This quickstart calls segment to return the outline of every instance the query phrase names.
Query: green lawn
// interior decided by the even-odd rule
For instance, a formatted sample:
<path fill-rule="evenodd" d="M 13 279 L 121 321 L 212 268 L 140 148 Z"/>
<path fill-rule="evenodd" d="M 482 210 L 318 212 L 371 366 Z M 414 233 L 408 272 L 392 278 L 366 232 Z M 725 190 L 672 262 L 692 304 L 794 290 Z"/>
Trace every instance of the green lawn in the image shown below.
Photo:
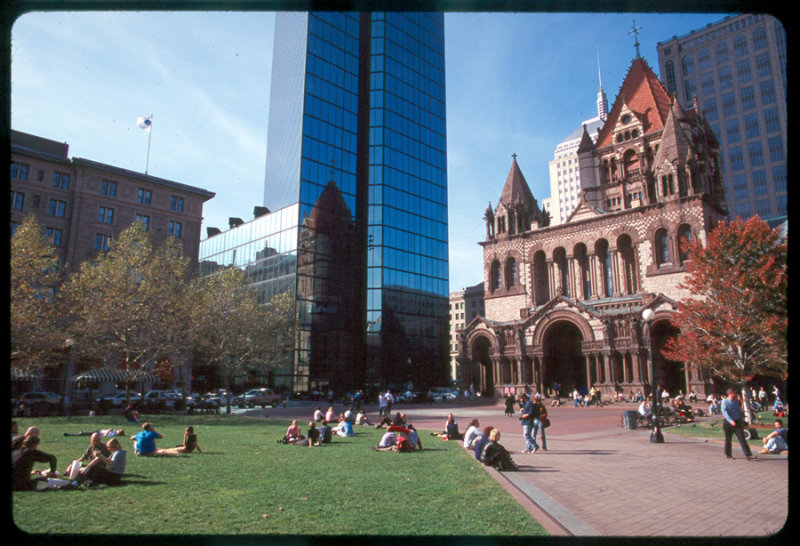
<path fill-rule="evenodd" d="M 383 432 L 370 427 L 356 427 L 357 436 L 346 439 L 335 438 L 332 445 L 314 448 L 277 444 L 289 421 L 255 419 L 238 416 L 179 416 L 157 415 L 150 420 L 163 437 L 158 447 L 180 445 L 184 427 L 194 425 L 202 452 L 173 457 L 146 458 L 134 456 L 129 438 L 122 442 L 129 455 L 124 487 L 111 488 L 103 486 L 75 491 L 16 492 L 12 494 L 12 519 L 21 530 L 31 533 L 152 534 L 243 535 L 484 535 L 547 535 L 545 530 L 456 442 L 440 442 L 422 432 L 423 451 L 410 454 L 371 451 Z M 18 419 L 20 431 L 33 423 L 41 428 L 41 450 L 56 455 L 61 473 L 72 459 L 79 457 L 89 442 L 88 437 L 64 437 L 62 433 L 110 427 L 124 428 L 127 437 L 138 431 L 119 417 Z"/>
<path fill-rule="evenodd" d="M 716 416 L 716 418 L 704 419 L 698 422 L 684 424 L 680 426 L 673 426 L 663 429 L 665 431 L 687 437 L 724 439 L 724 434 L 721 417 Z M 770 429 L 757 429 L 758 438 L 747 441 L 751 446 L 762 447 L 762 439 L 767 435 L 773 431 L 772 426 L 776 418 L 772 416 L 772 412 L 761 412 L 757 414 L 759 423 L 770 425 Z M 780 418 L 785 428 L 789 429 L 789 417 Z M 736 442 L 735 437 L 732 441 Z"/>

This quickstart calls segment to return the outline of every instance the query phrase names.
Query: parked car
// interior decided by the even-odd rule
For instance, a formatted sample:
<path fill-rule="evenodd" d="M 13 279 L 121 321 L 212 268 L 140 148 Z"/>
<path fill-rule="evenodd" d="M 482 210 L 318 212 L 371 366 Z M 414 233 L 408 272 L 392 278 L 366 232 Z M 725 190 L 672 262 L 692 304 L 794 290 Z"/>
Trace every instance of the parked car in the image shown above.
<path fill-rule="evenodd" d="M 282 401 L 282 396 L 269 388 L 259 388 L 257 389 L 252 389 L 235 398 L 235 404 L 239 407 L 248 407 L 252 408 L 259 404 L 264 409 L 268 404 L 276 408 Z"/>
<path fill-rule="evenodd" d="M 34 392 L 23 393 L 18 399 L 29 406 L 36 405 L 47 405 L 53 407 L 60 407 L 62 398 L 61 395 L 48 391 L 38 391 Z M 70 398 L 66 397 L 66 405 L 70 406 Z"/>
<path fill-rule="evenodd" d="M 107 403 L 115 407 L 119 407 L 125 405 L 126 395 L 124 391 L 120 391 L 112 395 L 105 396 L 97 399 L 96 401 L 98 404 Z M 141 399 L 141 394 L 137 392 L 129 392 L 129 400 L 133 402 Z"/>
<path fill-rule="evenodd" d="M 231 393 L 223 389 L 222 390 L 212 391 L 203 395 L 203 399 L 208 402 L 213 403 L 220 407 L 226 407 L 230 400 L 231 405 L 235 404 L 236 397 Z"/>
<path fill-rule="evenodd" d="M 159 407 L 174 408 L 175 404 L 177 400 L 173 393 L 163 390 L 150 390 L 141 399 L 142 405 L 146 407 L 152 407 L 154 406 Z"/>
<path fill-rule="evenodd" d="M 399 401 L 406 403 L 418 403 L 424 401 L 426 393 L 418 391 L 407 391 L 400 394 L 399 397 Z"/>
<path fill-rule="evenodd" d="M 457 391 L 451 388 L 442 387 L 431 389 L 433 395 L 434 401 L 446 401 L 455 400 L 458 395 Z"/>

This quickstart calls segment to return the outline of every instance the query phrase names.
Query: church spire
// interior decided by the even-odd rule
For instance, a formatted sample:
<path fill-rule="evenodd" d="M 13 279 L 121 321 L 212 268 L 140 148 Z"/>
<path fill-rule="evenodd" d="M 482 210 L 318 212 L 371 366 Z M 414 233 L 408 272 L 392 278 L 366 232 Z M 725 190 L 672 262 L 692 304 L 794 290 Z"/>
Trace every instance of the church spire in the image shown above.
<path fill-rule="evenodd" d="M 605 121 L 608 113 L 608 100 L 606 95 L 602 87 L 602 79 L 600 67 L 599 54 L 599 48 L 596 48 L 597 54 L 598 75 L 599 85 L 599 89 L 597 98 L 597 102 L 598 116 L 601 121 Z"/>

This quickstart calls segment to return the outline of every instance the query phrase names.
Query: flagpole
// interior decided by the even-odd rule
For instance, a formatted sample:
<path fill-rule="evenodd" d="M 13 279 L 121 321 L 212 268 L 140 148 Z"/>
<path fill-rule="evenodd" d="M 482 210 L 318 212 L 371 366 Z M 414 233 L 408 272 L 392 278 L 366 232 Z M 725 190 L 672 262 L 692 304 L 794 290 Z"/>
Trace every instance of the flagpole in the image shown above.
<path fill-rule="evenodd" d="M 148 173 L 149 165 L 150 143 L 152 132 L 152 123 L 149 125 L 148 132 L 148 143 L 147 147 L 146 164 L 145 174 L 147 175 Z M 153 115 L 151 113 L 150 120 L 152 121 L 152 119 Z"/>

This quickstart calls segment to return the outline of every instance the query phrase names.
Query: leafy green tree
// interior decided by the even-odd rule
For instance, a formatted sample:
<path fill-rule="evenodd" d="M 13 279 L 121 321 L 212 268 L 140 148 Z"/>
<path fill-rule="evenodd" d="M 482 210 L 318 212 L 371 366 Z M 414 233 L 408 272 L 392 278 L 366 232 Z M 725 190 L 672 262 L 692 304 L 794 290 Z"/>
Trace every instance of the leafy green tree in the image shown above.
<path fill-rule="evenodd" d="M 224 268 L 211 276 L 198 278 L 192 282 L 190 319 L 193 335 L 193 344 L 208 363 L 217 366 L 223 379 L 225 389 L 230 393 L 231 379 L 252 369 L 261 369 L 279 365 L 288 340 L 290 339 L 291 319 L 284 315 L 294 311 L 288 295 L 275 297 L 276 305 L 265 306 L 259 303 L 256 289 L 249 283 L 245 273 L 240 268 Z M 229 399 L 226 410 L 229 414 L 231 410 Z"/>
<path fill-rule="evenodd" d="M 662 352 L 667 359 L 690 362 L 742 387 L 746 411 L 751 418 L 750 393 L 745 384 L 756 375 L 788 378 L 787 336 L 788 318 L 787 307 L 787 261 L 788 241 L 757 216 L 746 221 L 738 220 L 728 223 L 721 223 L 710 233 L 705 247 L 699 240 L 684 245 L 689 252 L 688 274 L 682 285 L 694 296 L 680 302 L 672 323 L 681 330 L 679 335 L 668 341 Z"/>
<path fill-rule="evenodd" d="M 42 232 L 33 214 L 29 215 L 20 224 L 11 240 L 10 273 L 10 337 L 12 366 L 31 371 L 43 365 L 54 365 L 62 362 L 57 356 L 63 348 L 67 336 L 59 321 L 57 291 L 63 279 L 63 271 L 54 247 Z"/>
<path fill-rule="evenodd" d="M 136 222 L 123 231 L 107 252 L 101 252 L 95 261 L 83 263 L 79 272 L 71 277 L 64 290 L 64 296 L 70 311 L 70 330 L 75 341 L 75 348 L 79 353 L 105 361 L 118 362 L 130 381 L 136 381 L 143 371 L 151 369 L 159 359 L 181 353 L 187 347 L 188 335 L 182 319 L 186 313 L 185 293 L 187 285 L 188 258 L 182 255 L 179 241 L 171 237 L 157 249 L 153 248 L 149 234 L 140 223 Z"/>

